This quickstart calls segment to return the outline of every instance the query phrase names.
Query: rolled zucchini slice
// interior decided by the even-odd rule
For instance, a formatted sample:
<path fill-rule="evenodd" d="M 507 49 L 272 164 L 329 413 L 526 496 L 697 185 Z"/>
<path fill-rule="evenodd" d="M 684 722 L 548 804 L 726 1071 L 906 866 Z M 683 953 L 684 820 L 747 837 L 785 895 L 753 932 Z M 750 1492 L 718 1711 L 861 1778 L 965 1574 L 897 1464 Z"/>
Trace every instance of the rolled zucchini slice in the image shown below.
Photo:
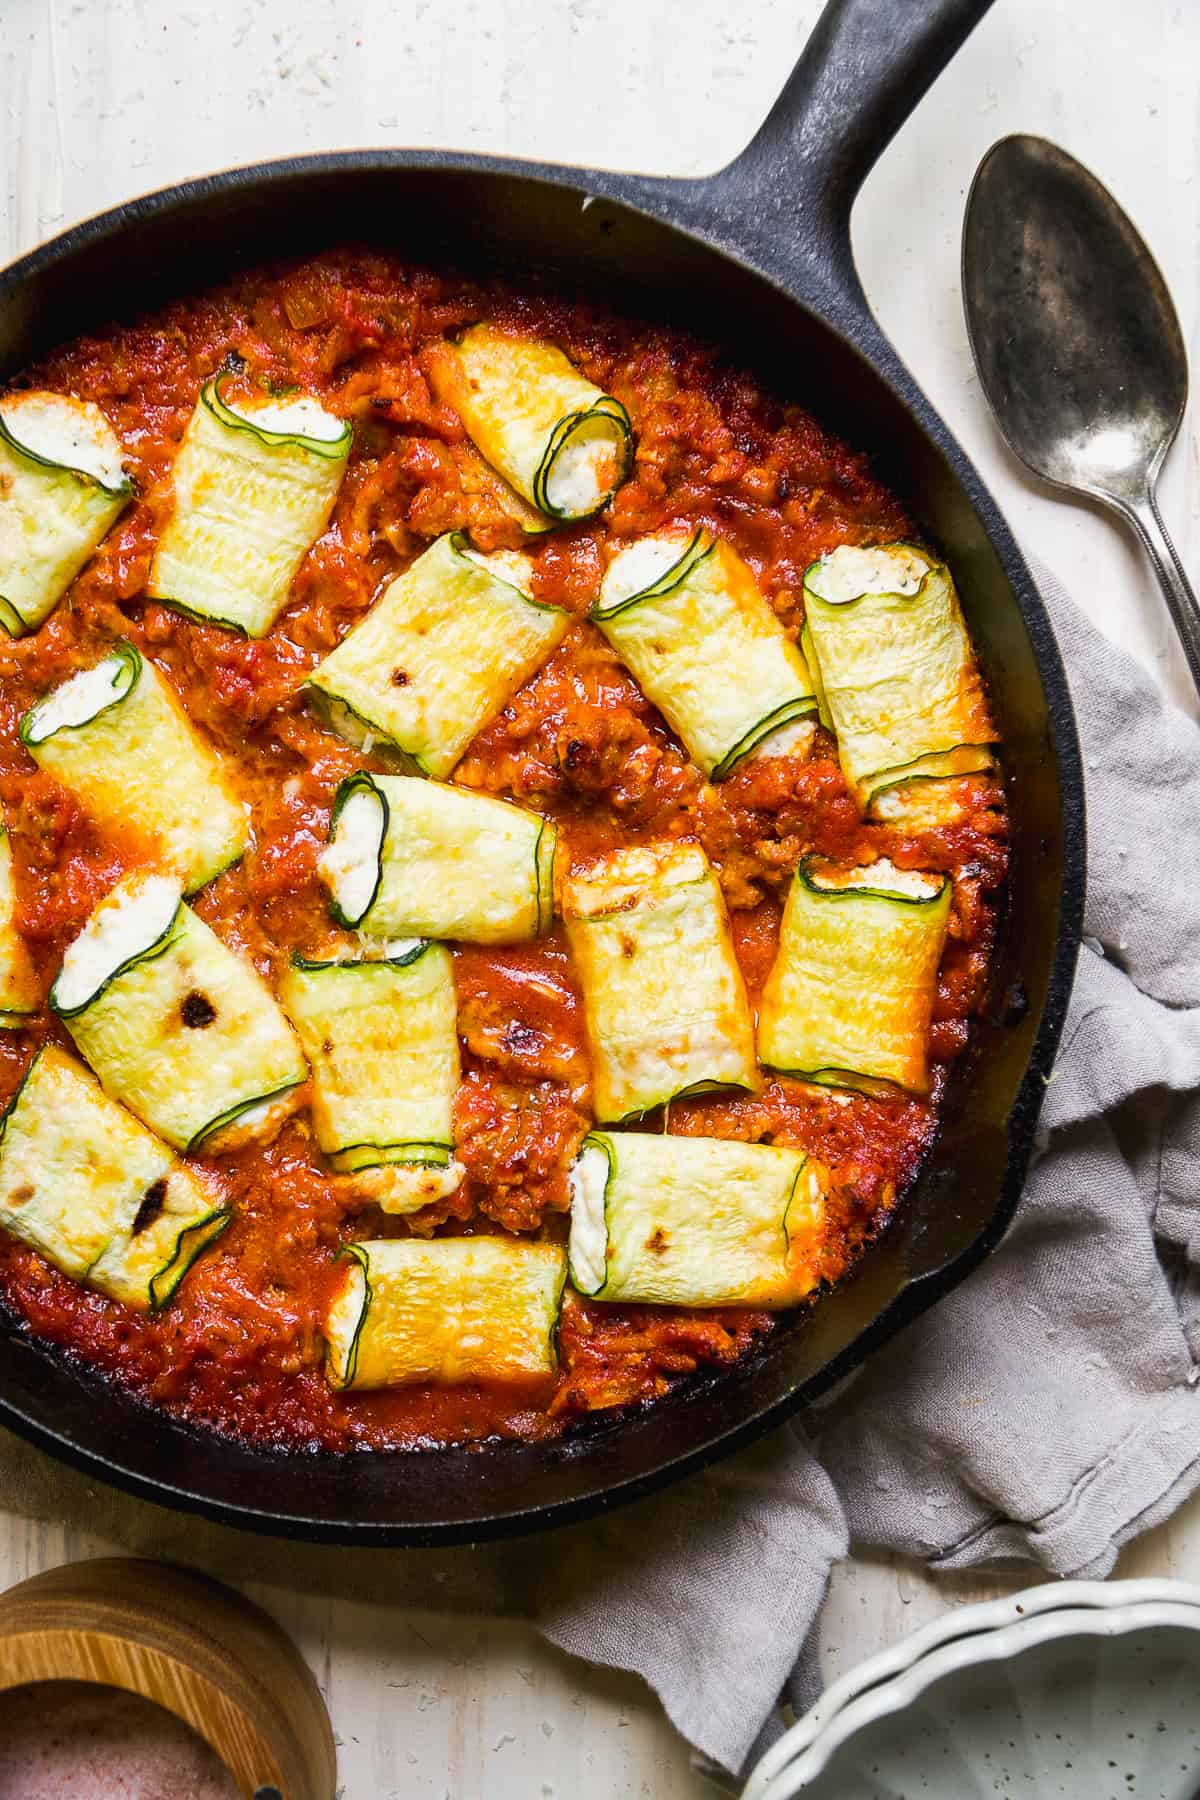
<path fill-rule="evenodd" d="M 287 601 L 291 584 L 308 550 L 327 524 L 344 475 L 353 429 L 308 396 L 227 401 L 222 394 L 227 378 L 219 377 L 204 385 L 181 444 L 174 467 L 174 510 L 158 543 L 147 591 L 154 598 L 196 620 L 226 626 L 255 639 L 267 634 Z"/>
<path fill-rule="evenodd" d="M 842 546 L 806 570 L 804 590 L 810 657 L 847 781 L 864 811 L 873 811 L 877 795 L 913 779 L 957 776 L 992 769 L 994 734 L 977 665 L 949 569 L 914 544 L 896 543 L 868 549 Z"/>
<path fill-rule="evenodd" d="M 453 1161 L 452 1105 L 460 1074 L 453 967 L 449 953 L 439 943 L 421 942 L 389 946 L 389 954 L 379 960 L 313 961 L 294 954 L 280 996 L 295 1026 L 313 1073 L 312 1117 L 318 1146 L 340 1174 L 383 1168 L 435 1169 L 456 1177 L 449 1189 L 439 1182 L 438 1197 L 460 1184 L 464 1170 Z M 380 1183 L 381 1205 L 392 1211 L 406 1183 Z M 419 1206 L 429 1185 L 417 1179 L 408 1184 Z"/>
<path fill-rule="evenodd" d="M 501 552 L 486 557 L 474 552 L 461 532 L 441 537 L 388 587 L 381 599 L 309 678 L 305 686 L 331 725 L 353 743 L 392 746 L 418 771 L 440 778 L 448 776 L 477 732 L 490 721 L 560 643 L 571 621 L 563 610 L 531 599 L 527 591 L 532 565 L 525 555 Z"/>
<path fill-rule="evenodd" d="M 639 1115 L 676 1097 L 722 1086 L 754 1088 L 758 1081 L 750 1007 L 734 950 L 720 885 L 703 851 L 698 845 L 665 842 L 614 851 L 588 870 L 571 874 L 564 893 L 564 919 L 583 993 L 592 1066 L 594 1115 L 608 1123 Z"/>
<path fill-rule="evenodd" d="M 342 783 L 335 796 L 328 843 L 318 867 L 329 892 L 331 914 L 338 923 L 376 939 L 419 937 L 507 945 L 532 938 L 547 928 L 553 915 L 553 871 L 557 828 L 550 822 L 518 806 L 473 791 L 411 777 L 374 775 L 360 771 Z"/>
<path fill-rule="evenodd" d="M 20 1029 L 37 1010 L 40 1002 L 40 989 L 28 948 L 16 924 L 16 898 L 11 845 L 6 827 L 0 822 L 0 1030 Z"/>
<path fill-rule="evenodd" d="M 552 344 L 514 336 L 481 323 L 466 330 L 455 343 L 440 346 L 430 359 L 431 377 L 438 398 L 457 409 L 467 433 L 482 455 L 526 501 L 553 520 L 571 521 L 589 517 L 604 507 L 627 476 L 633 453 L 633 432 L 625 406 L 580 375 L 562 351 Z"/>
<path fill-rule="evenodd" d="M 556 1332 L 566 1274 L 566 1254 L 560 1246 L 508 1237 L 478 1236 L 422 1241 L 415 1238 L 352 1243 L 341 1254 L 342 1280 L 326 1316 L 327 1378 L 336 1389 L 369 1389 L 420 1382 L 449 1385 L 479 1381 L 535 1388 L 552 1380 L 557 1368 Z"/>
<path fill-rule="evenodd" d="M 266 984 L 182 900 L 177 880 L 141 870 L 122 879 L 100 903 L 66 953 L 49 1001 L 107 1091 L 176 1149 L 216 1153 L 271 1136 L 297 1104 L 296 1090 L 309 1074 L 296 1037 Z"/>
<path fill-rule="evenodd" d="M 59 1047 L 49 1044 L 37 1054 L 0 1124 L 0 1225 L 36 1249 L 64 1274 L 138 1310 L 156 1310 L 166 1304 L 199 1254 L 225 1229 L 231 1214 L 218 1195 L 103 1090 L 93 1076 Z"/>
<path fill-rule="evenodd" d="M 604 1300 L 701 1308 L 734 1305 L 773 1309 L 795 1305 L 818 1284 L 818 1255 L 823 1234 L 827 1172 L 801 1150 L 728 1140 L 643 1134 L 591 1132 L 569 1174 L 572 1199 L 569 1256 L 570 1281 L 580 1293 Z"/>
<path fill-rule="evenodd" d="M 802 860 L 787 896 L 778 953 L 761 998 L 758 1041 L 760 1059 L 770 1068 L 822 1084 L 886 1093 L 893 1084 L 920 1095 L 930 1091 L 927 1040 L 952 895 L 949 876 L 899 869 L 885 859 L 846 871 L 815 855 Z"/>
<path fill-rule="evenodd" d="M 0 625 L 14 637 L 38 629 L 96 550 L 133 495 L 133 485 L 122 467 L 122 446 L 102 410 L 93 403 L 43 390 L 8 394 L 0 402 Z"/>
<path fill-rule="evenodd" d="M 196 732 L 164 678 L 131 643 L 119 642 L 101 662 L 72 676 L 23 716 L 19 735 L 36 763 L 78 796 L 90 813 L 104 826 L 132 822 L 155 847 L 163 869 L 179 875 L 187 894 L 196 891 L 241 857 L 249 839 L 248 811 L 238 800 L 217 756 Z"/>
<path fill-rule="evenodd" d="M 600 598 L 589 614 L 681 740 L 693 760 L 715 781 L 724 778 L 743 758 L 756 753 L 779 753 L 797 741 L 810 739 L 818 700 L 804 660 L 759 589 L 753 573 L 728 543 L 700 528 L 689 540 L 670 533 L 639 539 L 620 552 L 607 569 Z"/>

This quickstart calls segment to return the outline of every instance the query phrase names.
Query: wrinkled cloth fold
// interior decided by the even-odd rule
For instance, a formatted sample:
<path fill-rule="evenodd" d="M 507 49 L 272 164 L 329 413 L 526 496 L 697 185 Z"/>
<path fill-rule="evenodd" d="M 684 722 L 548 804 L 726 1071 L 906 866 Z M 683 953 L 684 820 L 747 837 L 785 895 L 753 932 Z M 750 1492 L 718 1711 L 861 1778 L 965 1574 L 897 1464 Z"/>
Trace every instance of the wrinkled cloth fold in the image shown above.
<path fill-rule="evenodd" d="M 101 1488 L 0 1433 L 0 1508 L 68 1523 L 147 1553 L 197 1565 L 219 1576 L 416 1607 L 529 1617 L 551 1641 L 581 1657 L 639 1672 L 655 1687 L 674 1723 L 706 1756 L 732 1770 L 741 1767 L 783 1697 L 811 1699 L 813 1664 L 802 1656 L 834 1562 L 851 1546 L 904 1552 L 940 1569 L 1029 1562 L 1057 1575 L 1105 1575 L 1124 1541 L 1165 1517 L 1200 1483 L 1200 1399 L 1195 1386 L 1200 1327 L 1200 727 L 1169 707 L 1136 662 L 1107 642 L 1048 576 L 1042 581 L 1069 673 L 1084 753 L 1089 820 L 1087 935 L 1057 1064 L 1046 1094 L 1036 1161 L 1012 1229 L 987 1263 L 818 1408 L 750 1450 L 660 1495 L 602 1519 L 515 1543 L 438 1551 L 367 1551 L 309 1548 L 220 1528 Z"/>

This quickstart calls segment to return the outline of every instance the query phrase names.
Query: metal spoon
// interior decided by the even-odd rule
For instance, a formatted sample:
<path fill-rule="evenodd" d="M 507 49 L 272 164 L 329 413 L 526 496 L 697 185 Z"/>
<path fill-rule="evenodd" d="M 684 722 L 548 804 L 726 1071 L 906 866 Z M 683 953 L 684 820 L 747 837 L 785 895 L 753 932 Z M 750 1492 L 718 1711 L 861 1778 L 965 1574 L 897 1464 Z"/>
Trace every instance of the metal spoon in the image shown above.
<path fill-rule="evenodd" d="M 1151 556 L 1196 685 L 1200 689 L 1200 606 L 1160 517 L 1155 493 L 1158 474 L 1183 416 L 1188 384 L 1186 352 L 1176 313 L 1160 271 L 1143 240 L 1110 193 L 1076 160 L 1043 138 L 1015 134 L 996 143 L 980 163 L 967 203 L 963 244 L 963 290 L 968 333 L 983 389 L 1000 430 L 1017 456 L 1035 473 L 1058 486 L 1090 495 L 1110 506 L 1133 526 Z"/>

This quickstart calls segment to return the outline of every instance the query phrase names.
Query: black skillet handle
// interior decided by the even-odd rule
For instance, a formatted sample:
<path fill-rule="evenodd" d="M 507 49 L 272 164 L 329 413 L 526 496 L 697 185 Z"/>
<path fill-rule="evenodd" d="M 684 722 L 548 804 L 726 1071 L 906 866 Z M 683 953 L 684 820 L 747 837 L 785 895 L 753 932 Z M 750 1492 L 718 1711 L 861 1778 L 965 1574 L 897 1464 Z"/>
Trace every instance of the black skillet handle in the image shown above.
<path fill-rule="evenodd" d="M 800 298 L 814 303 L 832 323 L 875 330 L 853 261 L 849 230 L 850 209 L 862 182 L 884 148 L 991 5 L 992 0 L 829 0 L 788 82 L 754 139 L 734 161 L 714 175 L 694 182 L 646 182 L 637 199 L 653 208 L 656 189 L 674 214 L 730 252 L 753 263 Z"/>

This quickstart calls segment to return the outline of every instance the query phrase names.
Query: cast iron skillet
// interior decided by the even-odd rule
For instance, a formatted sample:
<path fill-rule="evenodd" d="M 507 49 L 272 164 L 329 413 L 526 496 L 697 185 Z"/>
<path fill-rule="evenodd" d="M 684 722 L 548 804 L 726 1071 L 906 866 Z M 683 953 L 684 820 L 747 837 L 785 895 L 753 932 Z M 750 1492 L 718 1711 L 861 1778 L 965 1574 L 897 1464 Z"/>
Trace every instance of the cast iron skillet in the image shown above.
<path fill-rule="evenodd" d="M 1079 939 L 1084 877 L 1082 786 L 1075 726 L 1058 650 L 1024 562 L 986 489 L 873 321 L 854 270 L 847 227 L 850 205 L 866 171 L 986 9 L 990 0 L 831 0 L 783 94 L 753 142 L 728 168 L 700 181 L 650 179 L 443 153 L 371 151 L 304 157 L 222 174 L 138 199 L 71 230 L 0 274 L 0 379 L 59 341 L 209 285 L 241 263 L 360 238 L 430 260 L 548 273 L 551 279 L 602 296 L 620 312 L 656 315 L 717 338 L 780 395 L 799 399 L 854 446 L 865 449 L 954 568 L 1003 734 L 1013 834 L 1011 892 L 989 1015 L 956 1071 L 937 1148 L 894 1223 L 848 1283 L 784 1330 L 748 1365 L 696 1384 L 643 1415 L 592 1425 L 565 1442 L 387 1456 L 276 1456 L 204 1435 L 144 1408 L 27 1340 L 10 1320 L 0 1328 L 0 1421 L 87 1472 L 150 1498 L 235 1524 L 298 1537 L 384 1545 L 512 1534 L 607 1509 L 729 1453 L 822 1392 L 962 1279 L 998 1241 L 1017 1205 L 1041 1097 L 1059 1037 Z"/>

